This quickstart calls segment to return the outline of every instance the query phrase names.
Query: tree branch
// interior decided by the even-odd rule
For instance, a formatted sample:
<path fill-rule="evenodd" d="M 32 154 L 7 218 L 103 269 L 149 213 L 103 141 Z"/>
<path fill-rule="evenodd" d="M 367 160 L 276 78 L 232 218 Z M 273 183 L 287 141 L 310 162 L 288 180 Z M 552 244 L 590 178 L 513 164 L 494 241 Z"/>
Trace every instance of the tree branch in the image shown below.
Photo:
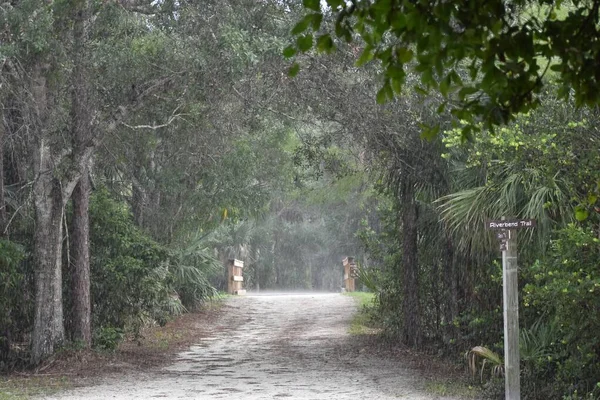
<path fill-rule="evenodd" d="M 167 122 L 164 123 L 159 125 L 130 125 L 124 122 L 121 124 L 131 129 L 148 129 L 155 130 L 166 127 L 170 125 L 176 120 L 187 114 L 176 114 L 177 110 L 182 106 L 178 106 L 173 112 Z"/>
<path fill-rule="evenodd" d="M 93 129 L 94 132 L 88 141 L 72 151 L 72 166 L 67 173 L 63 183 L 63 198 L 68 199 L 78 182 L 95 149 L 100 143 L 106 134 L 112 133 L 120 126 L 130 113 L 134 112 L 142 108 L 146 99 L 169 85 L 171 81 L 171 77 L 164 77 L 157 80 L 137 97 L 131 104 L 118 106 L 111 114 L 103 130 L 96 125 Z"/>

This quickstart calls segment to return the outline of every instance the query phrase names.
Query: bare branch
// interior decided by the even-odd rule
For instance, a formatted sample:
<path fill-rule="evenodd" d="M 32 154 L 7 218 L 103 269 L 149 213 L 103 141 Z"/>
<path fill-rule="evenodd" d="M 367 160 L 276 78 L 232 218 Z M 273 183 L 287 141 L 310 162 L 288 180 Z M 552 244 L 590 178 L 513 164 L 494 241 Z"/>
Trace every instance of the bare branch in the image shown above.
<path fill-rule="evenodd" d="M 77 148 L 72 154 L 72 163 L 73 167 L 67 172 L 63 187 L 64 198 L 68 199 L 73 190 L 80 178 L 85 166 L 89 161 L 95 149 L 101 142 L 104 136 L 115 131 L 131 113 L 141 109 L 145 104 L 145 100 L 152 95 L 168 86 L 171 82 L 171 77 L 166 77 L 158 79 L 138 96 L 132 104 L 119 106 L 114 110 L 106 123 L 104 129 L 95 127 L 95 132 L 87 142 Z"/>
<path fill-rule="evenodd" d="M 176 114 L 177 110 L 182 106 L 178 106 L 172 113 L 170 119 L 169 117 L 168 121 L 162 124 L 158 125 L 130 125 L 124 122 L 121 124 L 131 129 L 148 129 L 155 130 L 166 127 L 170 125 L 176 120 L 187 114 Z"/>

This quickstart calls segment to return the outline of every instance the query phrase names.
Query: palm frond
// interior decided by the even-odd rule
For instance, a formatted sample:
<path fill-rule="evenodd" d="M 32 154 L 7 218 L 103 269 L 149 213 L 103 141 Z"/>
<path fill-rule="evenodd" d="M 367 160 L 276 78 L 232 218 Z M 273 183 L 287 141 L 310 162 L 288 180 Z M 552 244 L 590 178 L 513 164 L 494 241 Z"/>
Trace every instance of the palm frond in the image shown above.
<path fill-rule="evenodd" d="M 358 279 L 370 292 L 377 293 L 380 291 L 381 283 L 382 278 L 379 270 L 375 268 L 371 268 L 357 264 Z"/>
<path fill-rule="evenodd" d="M 221 264 L 212 254 L 211 249 L 205 246 L 202 242 L 201 238 L 197 238 L 183 248 L 176 249 L 171 251 L 168 264 L 168 268 L 173 279 L 175 289 L 183 306 L 189 308 L 195 307 L 215 296 L 217 292 L 210 282 L 210 278 L 221 271 Z"/>
<path fill-rule="evenodd" d="M 500 377 L 504 375 L 504 365 L 503 361 L 499 355 L 491 350 L 483 346 L 475 346 L 465 354 L 469 368 L 473 376 L 479 371 L 481 382 L 483 378 L 486 366 L 490 366 L 490 374 L 494 377 Z"/>
<path fill-rule="evenodd" d="M 553 354 L 553 346 L 559 342 L 559 332 L 554 325 L 542 322 L 541 320 L 537 320 L 529 329 L 521 329 L 520 334 L 520 339 L 519 343 L 521 360 L 525 362 L 535 363 L 537 361 L 542 360 L 546 361 L 547 358 Z"/>

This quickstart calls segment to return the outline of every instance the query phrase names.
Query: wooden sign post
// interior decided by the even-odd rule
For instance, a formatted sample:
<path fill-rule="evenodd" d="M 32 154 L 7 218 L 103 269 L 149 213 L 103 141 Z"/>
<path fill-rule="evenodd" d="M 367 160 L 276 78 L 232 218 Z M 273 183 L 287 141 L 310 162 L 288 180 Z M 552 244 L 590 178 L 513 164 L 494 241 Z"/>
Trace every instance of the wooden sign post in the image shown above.
<path fill-rule="evenodd" d="M 358 272 L 356 264 L 353 257 L 345 257 L 342 262 L 344 267 L 344 285 L 346 292 L 351 292 L 355 291 L 355 281 Z"/>
<path fill-rule="evenodd" d="M 243 280 L 243 275 L 242 270 L 244 266 L 243 261 L 234 259 L 228 261 L 228 293 L 234 295 L 241 295 L 246 294 L 246 290 L 244 290 L 242 286 Z"/>
<path fill-rule="evenodd" d="M 503 272 L 503 299 L 504 321 L 505 395 L 505 400 L 520 400 L 520 365 L 519 342 L 518 284 L 517 245 L 517 229 L 535 227 L 535 220 L 505 220 L 504 218 L 500 221 L 489 221 L 485 224 L 487 229 L 497 230 L 496 236 L 500 243 L 500 248 L 502 252 Z"/>

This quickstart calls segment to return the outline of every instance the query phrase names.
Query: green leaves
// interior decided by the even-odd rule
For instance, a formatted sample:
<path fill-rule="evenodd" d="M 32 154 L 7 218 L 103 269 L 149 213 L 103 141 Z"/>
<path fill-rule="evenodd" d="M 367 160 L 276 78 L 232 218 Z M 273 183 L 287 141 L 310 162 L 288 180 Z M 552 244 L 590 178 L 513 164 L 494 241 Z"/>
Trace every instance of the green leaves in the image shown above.
<path fill-rule="evenodd" d="M 397 49 L 397 57 L 400 62 L 404 64 L 408 63 L 412 60 L 414 56 L 414 52 L 412 50 L 405 47 L 401 47 Z"/>
<path fill-rule="evenodd" d="M 547 71 L 539 67 L 551 61 L 550 69 L 564 85 L 553 89 L 566 99 L 571 91 L 578 105 L 600 105 L 600 87 L 594 78 L 600 67 L 600 46 L 590 46 L 597 38 L 596 28 L 586 20 L 586 16 L 597 12 L 593 2 L 577 2 L 571 8 L 560 10 L 558 6 L 550 12 L 533 13 L 524 19 L 520 7 L 506 7 L 506 1 L 500 0 L 450 3 L 427 0 L 420 2 L 418 8 L 413 2 L 375 1 L 360 1 L 348 3 L 338 0 L 328 0 L 333 16 L 329 31 L 346 42 L 361 41 L 366 46 L 355 65 L 361 66 L 378 59 L 386 74 L 395 72 L 387 68 L 392 63 L 403 65 L 419 60 L 415 70 L 424 88 L 437 90 L 444 97 L 453 99 L 454 109 L 489 128 L 511 121 L 516 114 L 534 109 L 539 103 L 538 95 L 547 84 L 542 78 Z M 310 27 L 314 31 L 321 30 L 322 18 L 319 0 L 303 0 L 304 7 L 310 11 L 292 30 L 293 35 L 305 34 Z M 405 82 L 395 77 L 392 81 L 393 93 L 400 93 Z M 547 1 L 531 2 L 531 9 L 547 10 Z M 470 82 L 462 78 L 455 72 L 458 68 L 470 71 Z M 377 96 L 378 102 L 388 98 L 385 88 Z M 506 18 L 517 22 L 509 26 L 505 24 Z M 321 43 L 321 51 L 332 48 Z M 571 39 L 575 31 L 580 33 Z M 472 97 L 476 92 L 482 96 Z"/>
<path fill-rule="evenodd" d="M 459 90 L 458 95 L 460 101 L 466 101 L 468 100 L 468 96 L 474 94 L 478 92 L 478 89 L 475 87 L 465 86 Z"/>
<path fill-rule="evenodd" d="M 297 51 L 295 47 L 293 46 L 289 46 L 285 48 L 282 53 L 284 57 L 289 58 L 290 58 L 296 55 Z"/>
<path fill-rule="evenodd" d="M 376 99 L 377 103 L 382 104 L 386 103 L 388 100 L 392 100 L 394 97 L 394 92 L 392 88 L 390 80 L 387 80 L 384 84 L 382 88 L 377 92 Z"/>
<path fill-rule="evenodd" d="M 441 92 L 442 96 L 447 97 L 450 88 L 451 82 L 450 76 L 446 76 L 440 83 L 439 86 L 440 94 Z"/>
<path fill-rule="evenodd" d="M 293 35 L 298 35 L 306 31 L 310 26 L 313 31 L 318 31 L 320 28 L 323 19 L 323 15 L 320 13 L 313 13 L 307 15 L 303 18 L 292 28 L 291 33 Z"/>
<path fill-rule="evenodd" d="M 304 7 L 314 11 L 320 11 L 320 0 L 303 0 L 303 5 Z"/>
<path fill-rule="evenodd" d="M 311 15 L 307 15 L 301 20 L 292 28 L 291 33 L 293 35 L 297 35 L 302 33 L 308 29 L 312 20 L 312 16 Z"/>
<path fill-rule="evenodd" d="M 289 68 L 288 72 L 288 76 L 293 77 L 297 76 L 298 72 L 299 74 L 300 67 L 298 63 L 295 63 Z"/>
<path fill-rule="evenodd" d="M 575 224 L 571 224 L 558 232 L 545 256 L 524 270 L 525 275 L 524 280 L 529 282 L 524 289 L 523 300 L 527 308 L 533 308 L 529 313 L 534 312 L 537 318 L 541 316 L 546 323 L 554 327 L 555 335 L 545 340 L 548 354 L 542 359 L 533 360 L 538 364 L 552 366 L 545 371 L 557 368 L 560 379 L 564 381 L 566 386 L 576 384 L 589 377 L 595 377 L 598 357 L 594 347 L 598 344 L 596 332 L 600 331 L 600 319 L 596 313 L 587 311 L 600 308 L 600 276 L 598 268 L 598 248 L 600 241 L 593 229 L 584 228 Z M 595 389 L 589 388 L 590 394 Z"/>
<path fill-rule="evenodd" d="M 300 36 L 299 36 L 296 41 L 297 46 L 300 51 L 305 52 L 311 49 L 313 44 L 313 38 L 312 34 L 308 34 Z"/>
<path fill-rule="evenodd" d="M 589 212 L 585 207 L 581 206 L 577 206 L 576 208 L 575 206 L 575 217 L 577 221 L 582 222 L 586 221 L 587 220 L 589 216 Z"/>
<path fill-rule="evenodd" d="M 334 10 L 336 10 L 336 9 L 344 4 L 344 1 L 342 0 L 327 0 L 327 4 Z"/>
<path fill-rule="evenodd" d="M 316 44 L 317 50 L 321 53 L 326 53 L 328 54 L 332 52 L 335 48 L 333 41 L 330 35 L 326 34 L 321 36 L 317 39 L 317 46 Z"/>
<path fill-rule="evenodd" d="M 422 130 L 421 137 L 427 140 L 433 140 L 437 137 L 440 132 L 440 126 L 441 125 L 437 124 L 432 126 L 428 125 L 421 125 Z"/>
<path fill-rule="evenodd" d="M 359 58 L 356 62 L 355 64 L 358 68 L 359 67 L 367 63 L 372 60 L 374 56 L 374 52 L 370 46 L 366 46 Z"/>
<path fill-rule="evenodd" d="M 304 5 L 304 7 L 314 11 L 321 11 L 321 1 L 319 0 L 302 0 L 302 5 Z"/>

